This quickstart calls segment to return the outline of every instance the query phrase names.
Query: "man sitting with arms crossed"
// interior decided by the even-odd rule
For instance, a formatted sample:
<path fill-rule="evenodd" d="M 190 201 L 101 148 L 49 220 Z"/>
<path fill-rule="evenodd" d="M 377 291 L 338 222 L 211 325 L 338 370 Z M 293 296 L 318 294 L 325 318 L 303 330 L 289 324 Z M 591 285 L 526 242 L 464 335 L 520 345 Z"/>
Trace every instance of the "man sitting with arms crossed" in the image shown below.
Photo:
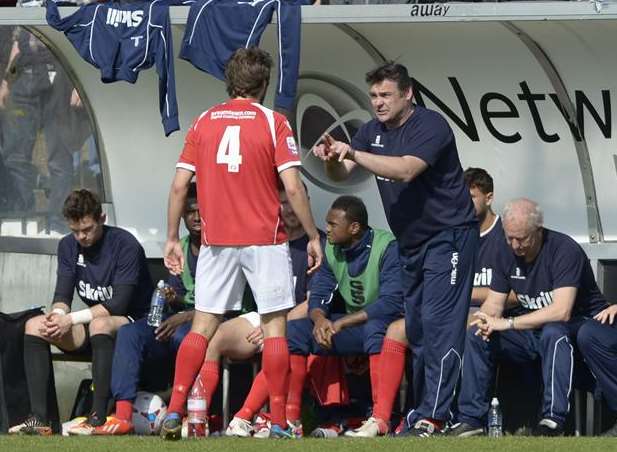
<path fill-rule="evenodd" d="M 543 214 L 536 203 L 527 199 L 517 199 L 506 204 L 502 217 L 506 240 L 497 250 L 489 294 L 467 335 L 461 387 L 458 402 L 458 424 L 448 433 L 453 436 L 468 436 L 482 433 L 489 406 L 489 393 L 496 360 L 502 357 L 521 364 L 541 358 L 544 387 L 542 417 L 534 431 L 535 436 L 557 436 L 563 434 L 565 419 L 569 409 L 569 396 L 572 385 L 573 345 L 577 331 L 585 320 L 599 313 L 607 304 L 598 288 L 588 259 L 581 247 L 569 236 L 543 227 Z M 513 290 L 526 313 L 515 317 L 501 317 L 509 292 Z"/>
<path fill-rule="evenodd" d="M 106 423 L 95 428 L 93 433 L 97 435 L 123 435 L 133 432 L 132 415 L 134 401 L 137 395 L 143 367 L 151 368 L 156 371 L 148 377 L 148 383 L 160 389 L 166 389 L 169 383 L 167 368 L 167 364 L 172 362 L 183 339 L 189 331 L 194 312 L 194 281 L 201 240 L 201 224 L 195 183 L 190 184 L 183 218 L 185 227 L 189 234 L 181 239 L 186 264 L 181 275 L 170 275 L 165 293 L 168 302 L 174 313 L 165 319 L 158 328 L 148 326 L 146 317 L 124 326 L 118 331 L 112 369 L 111 391 L 116 402 L 116 411 L 114 416 L 108 416 Z"/>
<path fill-rule="evenodd" d="M 332 205 L 327 215 L 327 233 L 326 260 L 313 279 L 309 299 L 309 318 L 288 321 L 288 340 L 290 352 L 290 380 L 286 414 L 289 422 L 298 426 L 300 421 L 302 393 L 307 372 L 307 358 L 309 354 L 323 355 L 330 354 L 342 356 L 368 354 L 373 401 L 378 399 L 377 390 L 380 378 L 379 371 L 380 353 L 386 330 L 391 323 L 404 315 L 399 257 L 396 240 L 390 232 L 369 227 L 366 207 L 359 198 L 352 196 L 340 196 Z M 330 309 L 333 298 L 337 290 L 345 302 L 346 314 L 331 314 Z"/>
<path fill-rule="evenodd" d="M 144 316 L 147 312 L 153 287 L 143 248 L 129 232 L 119 228 L 105 225 L 106 216 L 102 211 L 101 203 L 96 195 L 86 189 L 73 191 L 64 202 L 63 214 L 72 233 L 61 240 L 58 247 L 58 262 L 57 279 L 51 313 L 33 318 L 26 323 L 24 344 L 25 368 L 33 416 L 23 423 L 10 429 L 10 433 L 49 435 L 51 431 L 47 417 L 47 390 L 50 376 L 51 364 L 50 343 L 69 353 L 87 351 L 91 345 L 94 394 L 92 413 L 82 427 L 90 431 L 105 422 L 109 392 L 114 344 L 114 336 L 120 327 Z M 74 289 L 88 308 L 70 313 Z"/>

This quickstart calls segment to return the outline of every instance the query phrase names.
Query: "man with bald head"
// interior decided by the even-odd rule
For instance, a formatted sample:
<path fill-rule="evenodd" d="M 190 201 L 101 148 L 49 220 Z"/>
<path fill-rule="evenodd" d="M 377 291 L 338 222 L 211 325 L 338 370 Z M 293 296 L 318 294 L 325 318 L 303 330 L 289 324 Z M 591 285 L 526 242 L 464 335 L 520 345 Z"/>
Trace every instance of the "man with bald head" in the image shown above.
<path fill-rule="evenodd" d="M 565 419 L 569 409 L 569 397 L 572 387 L 573 349 L 578 328 L 587 320 L 608 306 L 597 285 L 588 259 L 580 245 L 567 235 L 543 227 L 543 214 L 538 205 L 529 199 L 516 199 L 507 203 L 502 214 L 505 239 L 496 254 L 489 293 L 467 334 L 461 391 L 459 396 L 457 422 L 448 433 L 453 436 L 469 436 L 482 434 L 489 408 L 491 383 L 497 359 L 505 359 L 518 364 L 541 359 L 544 386 L 542 416 L 533 434 L 539 436 L 557 436 L 563 434 Z M 505 302 L 510 291 L 514 292 L 523 309 L 514 317 L 503 317 Z"/>

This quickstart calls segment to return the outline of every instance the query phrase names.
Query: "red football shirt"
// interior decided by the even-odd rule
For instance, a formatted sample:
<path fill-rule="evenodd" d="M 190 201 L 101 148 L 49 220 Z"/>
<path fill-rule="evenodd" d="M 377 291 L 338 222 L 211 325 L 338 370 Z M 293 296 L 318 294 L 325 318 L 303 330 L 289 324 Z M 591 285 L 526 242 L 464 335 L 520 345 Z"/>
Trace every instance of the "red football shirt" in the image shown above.
<path fill-rule="evenodd" d="M 187 133 L 184 148 L 176 167 L 192 171 L 196 174 L 198 199 L 202 225 L 202 243 L 206 245 L 227 246 L 268 245 L 284 243 L 287 239 L 280 212 L 280 202 L 278 192 L 280 172 L 290 167 L 301 165 L 290 125 L 284 116 L 248 99 L 234 99 L 213 107 L 200 115 Z"/>

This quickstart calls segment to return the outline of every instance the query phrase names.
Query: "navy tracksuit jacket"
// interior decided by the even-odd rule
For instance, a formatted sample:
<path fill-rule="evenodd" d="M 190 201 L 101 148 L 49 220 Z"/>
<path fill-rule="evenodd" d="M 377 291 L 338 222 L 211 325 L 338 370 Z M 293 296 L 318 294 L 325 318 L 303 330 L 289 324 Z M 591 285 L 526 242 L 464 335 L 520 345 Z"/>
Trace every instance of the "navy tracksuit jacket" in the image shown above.
<path fill-rule="evenodd" d="M 235 50 L 259 45 L 260 39 L 276 10 L 277 14 L 279 56 L 275 63 L 278 68 L 279 77 L 276 88 L 275 106 L 290 110 L 293 106 L 296 94 L 296 85 L 299 71 L 301 19 L 300 2 L 288 0 L 258 0 L 248 1 L 226 0 L 197 0 L 191 5 L 181 49 L 180 57 L 191 62 L 195 67 L 208 73 L 219 79 L 224 81 L 224 66 Z"/>
<path fill-rule="evenodd" d="M 136 82 L 139 71 L 150 68 L 155 64 L 159 75 L 159 105 L 165 134 L 168 135 L 179 129 L 178 114 L 175 85 L 173 47 L 168 4 L 160 0 L 147 1 L 95 3 L 82 6 L 72 15 L 61 19 L 56 2 L 49 0 L 47 4 L 47 20 L 50 26 L 64 33 L 78 52 L 87 62 L 100 69 L 102 82 L 107 83 L 123 80 L 132 83 Z"/>

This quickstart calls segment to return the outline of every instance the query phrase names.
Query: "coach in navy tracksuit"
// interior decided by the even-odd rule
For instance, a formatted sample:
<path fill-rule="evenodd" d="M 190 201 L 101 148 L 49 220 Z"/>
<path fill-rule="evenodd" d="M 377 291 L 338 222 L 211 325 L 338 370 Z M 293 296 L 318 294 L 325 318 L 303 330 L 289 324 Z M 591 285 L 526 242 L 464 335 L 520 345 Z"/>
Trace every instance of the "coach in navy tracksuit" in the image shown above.
<path fill-rule="evenodd" d="M 408 414 L 407 420 L 411 435 L 429 436 L 441 428 L 447 418 L 462 364 L 466 319 L 469 308 L 479 236 L 478 225 L 468 188 L 465 183 L 453 132 L 444 118 L 436 112 L 412 104 L 412 81 L 403 65 L 389 63 L 368 73 L 366 79 L 370 86 L 370 96 L 376 118 L 361 127 L 349 145 L 334 140 L 327 134 L 324 143 L 315 147 L 312 152 L 326 162 L 326 171 L 334 180 L 343 180 L 358 165 L 375 174 L 388 222 L 399 244 L 403 276 L 403 286 L 406 308 L 406 328 L 414 359 L 414 389 L 423 388 L 416 398 L 419 406 Z"/>
<path fill-rule="evenodd" d="M 572 387 L 573 348 L 578 328 L 608 305 L 597 287 L 589 261 L 582 248 L 569 236 L 543 227 L 542 213 L 535 202 L 525 199 L 509 201 L 504 210 L 502 218 L 506 241 L 497 251 L 489 294 L 467 335 L 462 383 L 458 401 L 458 424 L 451 434 L 460 436 L 467 431 L 476 430 L 483 425 L 489 406 L 489 392 L 496 360 L 502 358 L 521 364 L 540 358 L 544 385 L 542 417 L 534 431 L 537 436 L 554 436 L 562 434 L 566 416 L 569 410 L 569 397 Z M 513 317 L 501 317 L 509 291 L 515 293 L 526 313 Z"/>

